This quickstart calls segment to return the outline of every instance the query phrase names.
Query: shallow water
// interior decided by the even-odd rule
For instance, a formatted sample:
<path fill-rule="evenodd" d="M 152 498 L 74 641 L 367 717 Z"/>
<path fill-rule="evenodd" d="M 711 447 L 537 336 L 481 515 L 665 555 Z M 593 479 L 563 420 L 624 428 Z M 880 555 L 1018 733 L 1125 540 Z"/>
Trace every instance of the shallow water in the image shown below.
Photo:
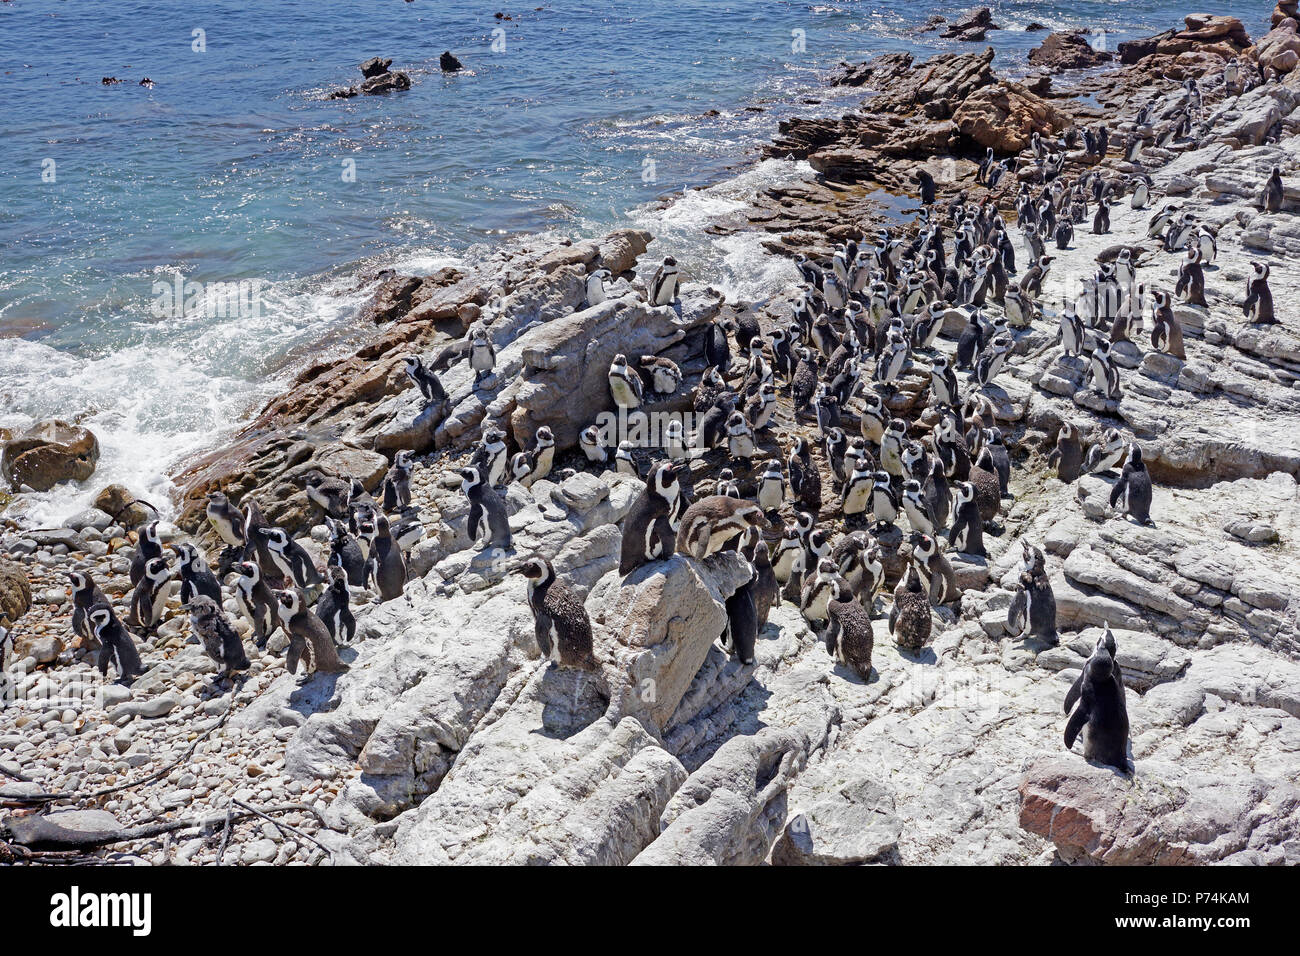
<path fill-rule="evenodd" d="M 781 285 L 789 267 L 762 254 L 758 235 L 705 236 L 700 227 L 760 188 L 807 169 L 783 160 L 754 165 L 756 145 L 769 139 L 783 116 L 845 112 L 862 94 L 820 89 L 825 71 L 837 62 L 899 49 L 928 54 L 973 47 L 914 31 L 929 11 L 903 12 L 890 3 L 556 2 L 492 17 L 497 8 L 455 0 L 348 5 L 295 0 L 248 3 L 163 0 L 15 2 L 0 5 L 0 53 L 8 94 L 0 125 L 7 161 L 0 165 L 0 426 L 15 427 L 53 415 L 85 421 L 100 436 L 104 457 L 88 488 L 63 488 L 35 500 L 31 520 L 49 524 L 83 505 L 92 490 L 116 479 L 162 504 L 169 465 L 214 442 L 283 386 L 295 360 L 348 334 L 355 309 L 369 296 L 357 277 L 382 265 L 420 272 L 455 262 L 477 245 L 543 229 L 588 236 L 628 223 L 654 230 L 661 250 L 678 252 L 691 274 L 742 298 L 763 298 Z M 1007 29 L 988 34 L 1001 68 L 1015 71 L 1045 34 L 1022 30 L 1027 23 L 1097 30 L 1092 42 L 1109 45 L 1176 24 L 1182 4 L 1094 0 L 1060 5 L 1025 2 L 994 4 L 995 20 Z M 248 310 L 167 313 L 159 298 L 177 277 L 205 284 L 253 280 L 263 285 Z M 383 97 L 328 101 L 325 92 L 360 80 L 357 64 L 377 54 L 412 74 L 413 89 Z M 1270 2 L 1220 4 L 1258 34 Z M 457 53 L 467 72 L 445 77 L 436 66 L 444 48 Z M 655 200 L 689 189 L 667 209 Z"/>

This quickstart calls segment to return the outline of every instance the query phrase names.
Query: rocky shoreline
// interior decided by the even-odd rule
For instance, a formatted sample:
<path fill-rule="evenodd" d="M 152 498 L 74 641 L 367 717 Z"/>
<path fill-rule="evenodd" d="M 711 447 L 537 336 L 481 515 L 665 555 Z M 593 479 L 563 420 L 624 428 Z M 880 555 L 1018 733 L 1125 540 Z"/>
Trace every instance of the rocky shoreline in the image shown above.
<path fill-rule="evenodd" d="M 381 603 L 357 591 L 358 641 L 339 650 L 350 671 L 299 682 L 284 671 L 282 637 L 255 655 L 244 684 L 225 691 L 176 602 L 141 650 L 148 672 L 129 689 L 102 683 L 71 630 L 65 573 L 84 569 L 123 608 L 136 538 L 128 496 L 57 529 L 0 536 L 0 612 L 13 640 L 7 705 L 0 722 L 0 862 L 25 855 L 14 826 L 40 806 L 75 831 L 114 832 L 161 821 L 193 821 L 195 828 L 84 851 L 105 862 L 293 864 L 454 863 L 1298 863 L 1300 855 L 1300 496 L 1300 313 L 1283 293 L 1300 281 L 1300 190 L 1287 189 L 1284 215 L 1259 214 L 1260 169 L 1300 169 L 1300 91 L 1294 11 L 1281 4 L 1271 32 L 1253 42 L 1233 17 L 1202 17 L 1098 61 L 1067 35 L 1046 35 L 1035 74 L 1017 82 L 998 75 L 992 49 L 914 59 L 893 53 L 842 69 L 831 80 L 872 93 L 853 114 L 785 123 L 767 155 L 808 161 L 808 179 L 767 190 L 709 227 L 714 235 L 759 231 L 770 254 L 819 257 L 916 209 L 918 170 L 934 178 L 939 210 L 963 194 L 993 201 L 1010 221 L 1032 140 L 1106 120 L 1114 137 L 1108 156 L 1068 151 L 1066 174 L 1149 175 L 1157 192 L 1214 227 L 1219 248 L 1204 308 L 1177 303 L 1187 359 L 1118 342 L 1125 389 L 1118 402 L 1079 387 L 1087 363 L 1060 355 L 1055 310 L 1116 246 L 1133 247 L 1140 280 L 1172 288 L 1178 260 L 1147 235 L 1151 212 L 1116 203 L 1107 235 L 1079 227 L 1042 286 L 1043 316 L 1022 330 L 990 396 L 1015 469 L 987 559 L 951 555 L 963 598 L 934 612 L 933 639 L 918 653 L 898 647 L 877 618 L 872 681 L 836 664 L 792 603 L 773 608 L 752 665 L 731 659 L 714 643 L 745 572 L 731 552 L 618 574 L 620 527 L 643 483 L 631 475 L 587 468 L 577 433 L 610 405 L 606 374 L 615 354 L 665 356 L 698 382 L 710 323 L 754 318 L 765 332 L 787 323 L 799 276 L 792 265 L 786 296 L 740 304 L 687 279 L 673 309 L 645 303 L 651 234 L 629 229 L 578 242 L 548 237 L 516 244 L 467 267 L 418 276 L 388 275 L 358 322 L 375 330 L 354 354 L 319 358 L 225 445 L 184 464 L 172 541 L 194 540 L 215 558 L 223 550 L 203 512 L 208 492 L 253 498 L 324 566 L 324 514 L 303 481 L 310 472 L 356 479 L 375 493 L 398 449 L 416 453 L 409 519 L 418 526 L 404 598 Z M 491 426 L 523 450 L 543 425 L 556 436 L 552 476 L 505 492 L 516 556 L 542 553 L 585 598 L 603 665 L 599 674 L 548 667 L 539 654 L 521 580 L 496 555 L 473 548 L 457 468 Z M 1115 631 L 1125 675 L 1136 773 L 1130 779 L 1061 749 L 1061 700 L 1106 626 Z M 1094 474 L 1065 485 L 1046 459 L 1067 419 L 1092 443 L 1112 426 L 1140 441 L 1155 484 L 1154 529 L 1106 519 L 1110 483 Z M 1024 539 L 1041 544 L 1056 600 L 1059 647 L 1025 647 L 1005 634 Z M 1121 148 L 1144 104 L 1165 122 L 1184 107 L 1186 77 L 1199 79 L 1207 134 L 1146 144 L 1135 162 Z M 1241 288 L 1257 258 L 1270 262 L 1279 325 L 1251 326 L 1241 319 Z M 888 407 L 925 427 L 928 370 L 906 370 Z M 759 458 L 781 454 L 777 439 L 816 436 L 783 391 Z M 1224 92 L 1223 66 L 1235 57 L 1263 60 L 1278 76 L 1240 96 Z M 403 357 L 415 351 L 441 376 L 447 399 L 427 404 L 403 373 Z M 497 352 L 494 370 L 477 379 L 459 344 L 474 323 L 485 325 Z M 985 149 L 1014 167 L 992 191 L 975 182 Z M 608 269 L 608 299 L 587 308 L 589 274 Z M 696 463 L 697 497 L 714 490 L 714 458 Z M 690 412 L 687 386 L 649 409 Z M 951 350 L 964 320 L 946 318 L 940 347 Z M 995 26 L 975 16 L 958 34 L 965 40 Z M 740 493 L 754 495 L 755 475 L 739 472 Z M 269 812 L 236 820 L 241 805 Z"/>

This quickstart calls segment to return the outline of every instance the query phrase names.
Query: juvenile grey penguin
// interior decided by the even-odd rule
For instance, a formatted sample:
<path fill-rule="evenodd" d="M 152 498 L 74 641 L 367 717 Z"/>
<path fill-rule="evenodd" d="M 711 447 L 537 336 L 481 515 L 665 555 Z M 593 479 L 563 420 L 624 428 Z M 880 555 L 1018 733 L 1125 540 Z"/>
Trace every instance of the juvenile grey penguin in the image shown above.
<path fill-rule="evenodd" d="M 993 521 L 997 516 L 1001 508 L 1001 488 L 991 450 L 986 445 L 981 451 L 976 463 L 972 464 L 969 476 L 969 483 L 973 485 L 981 515 L 986 524 Z"/>
<path fill-rule="evenodd" d="M 1152 488 L 1150 476 L 1142 460 L 1140 447 L 1134 442 L 1129 444 L 1127 461 L 1123 467 L 1120 478 L 1112 488 L 1109 502 L 1112 508 L 1135 519 L 1140 525 L 1152 525 L 1150 510 L 1152 498 Z"/>
<path fill-rule="evenodd" d="M 828 619 L 825 634 L 825 643 L 828 653 L 839 663 L 851 669 L 864 681 L 869 680 L 872 668 L 872 657 L 874 646 L 874 637 L 870 614 L 859 601 L 855 600 L 846 582 L 837 577 L 831 580 L 831 597 L 827 604 Z"/>
<path fill-rule="evenodd" d="M 244 561 L 236 564 L 234 568 L 238 575 L 234 585 L 234 596 L 241 613 L 252 627 L 255 644 L 259 649 L 265 647 L 268 639 L 276 628 L 278 621 L 274 594 L 262 578 L 260 567 L 255 561 Z"/>
<path fill-rule="evenodd" d="M 1064 708 L 1069 717 L 1064 735 L 1066 749 L 1072 749 L 1075 740 L 1082 733 L 1085 759 L 1098 761 L 1126 773 L 1130 770 L 1127 755 L 1129 724 L 1122 674 L 1114 658 L 1116 645 L 1108 625 L 1075 682 L 1067 693 Z"/>
<path fill-rule="evenodd" d="M 303 486 L 306 496 L 323 510 L 327 516 L 338 518 L 345 517 L 348 513 L 352 496 L 350 480 L 326 475 L 318 469 L 312 469 L 298 476 L 297 481 Z"/>
<path fill-rule="evenodd" d="M 952 504 L 952 494 L 944 470 L 943 462 L 936 456 L 931 462 L 928 476 L 923 480 L 922 495 L 930 514 L 933 516 L 935 528 L 940 529 L 947 526 Z"/>
<path fill-rule="evenodd" d="M 1252 277 L 1247 281 L 1246 296 L 1243 306 L 1243 312 L 1248 322 L 1256 324 L 1276 324 L 1277 320 L 1274 315 L 1273 299 L 1268 282 L 1270 268 L 1267 263 L 1256 261 L 1252 264 Z"/>
<path fill-rule="evenodd" d="M 982 556 L 986 554 L 983 542 L 983 520 L 976 498 L 976 492 L 973 484 L 969 482 L 959 482 L 954 487 L 953 522 L 948 534 L 949 543 L 953 550 L 960 553 Z"/>
<path fill-rule="evenodd" d="M 758 621 L 758 632 L 762 630 L 767 622 L 771 608 L 778 606 L 780 602 L 780 587 L 771 563 L 771 555 L 760 528 L 750 527 L 740 552 L 755 569 L 755 577 L 752 586 L 752 590 Z"/>
<path fill-rule="evenodd" d="M 1056 605 L 1049 578 L 1045 569 L 1045 559 L 1042 552 L 1027 541 L 1022 540 L 1023 566 L 1012 602 L 1008 610 L 1007 627 L 1008 633 L 1014 638 L 1034 637 L 1055 647 L 1059 640 L 1056 628 Z"/>
<path fill-rule="evenodd" d="M 1083 455 L 1079 428 L 1072 423 L 1065 420 L 1060 428 L 1055 446 L 1048 458 L 1048 464 L 1056 467 L 1059 480 L 1066 483 L 1073 483 L 1081 473 Z"/>
<path fill-rule="evenodd" d="M 646 478 L 645 485 L 623 520 L 619 572 L 625 576 L 649 561 L 663 560 L 675 554 L 676 538 L 671 522 L 674 505 L 682 494 L 679 477 L 685 467 L 670 461 L 661 461 L 654 464 Z"/>
<path fill-rule="evenodd" d="M 471 503 L 468 519 L 468 531 L 472 541 L 478 543 L 482 529 L 487 531 L 486 547 L 509 549 L 512 545 L 512 538 L 504 499 L 484 481 L 481 470 L 474 467 L 458 469 L 462 479 L 462 491 Z"/>
<path fill-rule="evenodd" d="M 179 599 L 182 605 L 189 605 L 197 595 L 206 596 L 219 606 L 223 600 L 219 581 L 197 549 L 192 544 L 184 543 L 172 549 L 177 553 L 181 580 Z"/>
<path fill-rule="evenodd" d="M 380 512 L 375 519 L 376 533 L 371 545 L 367 572 L 368 580 L 373 582 L 379 594 L 379 601 L 385 602 L 402 596 L 407 578 L 406 565 L 400 548 L 392 537 L 387 517 Z"/>
<path fill-rule="evenodd" d="M 715 495 L 702 498 L 689 506 L 681 519 L 676 544 L 676 551 L 702 559 L 731 545 L 752 525 L 765 529 L 770 526 L 760 507 L 753 502 Z"/>
<path fill-rule="evenodd" d="M 259 528 L 259 534 L 265 542 L 276 568 L 281 575 L 298 587 L 306 589 L 317 588 L 321 582 L 321 575 L 305 549 L 289 536 L 285 530 L 275 527 Z"/>
<path fill-rule="evenodd" d="M 217 682 L 228 678 L 233 679 L 234 672 L 248 670 L 251 665 L 241 640 L 219 605 L 206 595 L 197 594 L 186 605 L 190 615 L 191 632 L 197 637 L 207 656 L 223 668 L 216 678 Z"/>
<path fill-rule="evenodd" d="M 88 615 L 93 632 L 100 645 L 98 668 L 102 676 L 107 677 L 109 664 L 112 664 L 117 674 L 117 683 L 129 686 L 135 678 L 145 673 L 134 639 L 117 618 L 109 603 L 92 605 Z"/>
<path fill-rule="evenodd" d="M 135 588 L 127 621 L 131 625 L 151 632 L 160 622 L 168 600 L 172 592 L 172 572 L 165 558 L 159 557 L 148 560 L 144 573 Z"/>
<path fill-rule="evenodd" d="M 322 621 L 310 610 L 305 593 L 301 589 L 293 588 L 276 592 L 277 610 L 281 626 L 290 639 L 286 655 L 286 666 L 289 674 L 296 674 L 300 659 L 306 663 L 305 677 L 317 672 L 328 673 L 340 673 L 349 670 L 348 665 L 339 660 L 334 642 Z"/>
<path fill-rule="evenodd" d="M 931 605 L 913 563 L 909 561 L 902 577 L 895 588 L 888 623 L 890 633 L 899 647 L 915 651 L 923 647 L 929 640 L 931 632 Z"/>
<path fill-rule="evenodd" d="M 820 510 L 822 502 L 822 486 L 820 473 L 812 461 L 810 442 L 800 437 L 795 439 L 788 460 L 790 487 L 797 503 L 807 510 L 815 514 Z"/>
<path fill-rule="evenodd" d="M 81 647 L 88 650 L 96 650 L 99 646 L 95 637 L 89 615 L 90 608 L 98 604 L 110 604 L 109 600 L 100 589 L 88 572 L 73 570 L 67 575 L 72 586 L 71 598 L 73 607 L 71 620 L 73 631 L 80 639 Z"/>
<path fill-rule="evenodd" d="M 518 570 L 527 579 L 528 603 L 534 615 L 536 640 L 543 657 L 558 666 L 594 671 L 600 668 L 595 656 L 591 622 L 579 596 L 569 585 L 557 578 L 553 567 L 547 559 L 535 556 L 527 559 Z"/>
<path fill-rule="evenodd" d="M 163 556 L 162 544 L 158 532 L 158 521 L 153 521 L 141 526 L 138 530 L 138 537 L 136 551 L 130 567 L 130 579 L 133 586 L 138 584 L 144 576 L 146 565 L 152 560 Z"/>
<path fill-rule="evenodd" d="M 205 515 L 220 539 L 229 547 L 242 548 L 245 542 L 243 530 L 244 519 L 242 514 L 230 502 L 228 498 L 222 491 L 212 491 L 206 497 Z"/>
<path fill-rule="evenodd" d="M 332 566 L 327 569 L 327 584 L 316 604 L 315 613 L 325 625 L 335 643 L 351 644 L 356 632 L 356 621 L 350 607 L 347 577 L 341 567 Z"/>

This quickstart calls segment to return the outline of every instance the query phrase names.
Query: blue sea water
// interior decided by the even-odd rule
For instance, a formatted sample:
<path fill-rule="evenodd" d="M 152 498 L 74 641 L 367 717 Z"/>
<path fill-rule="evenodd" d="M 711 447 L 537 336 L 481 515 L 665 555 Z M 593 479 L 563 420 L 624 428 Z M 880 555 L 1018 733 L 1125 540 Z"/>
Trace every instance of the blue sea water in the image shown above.
<path fill-rule="evenodd" d="M 835 63 L 906 48 L 920 56 L 972 47 L 915 30 L 932 11 L 952 16 L 963 9 L 851 0 L 828 3 L 643 0 L 637 3 L 560 1 L 512 7 L 452 0 L 259 0 L 14 0 L 0 4 L 0 62 L 7 95 L 0 124 L 0 427 L 16 428 L 50 415 L 86 422 L 102 439 L 102 466 L 87 488 L 65 488 L 32 500 L 29 521 L 56 521 L 111 479 L 163 503 L 169 467 L 220 438 L 285 383 L 303 357 L 361 334 L 351 320 L 372 289 L 358 278 L 386 265 L 415 271 L 472 258 L 513 237 L 551 229 L 577 237 L 628 224 L 650 227 L 689 270 L 739 296 L 759 296 L 784 273 L 748 236 L 710 239 L 699 226 L 763 186 L 799 172 L 791 161 L 756 162 L 756 149 L 786 116 L 844 113 L 862 93 L 825 90 L 821 80 Z M 996 66 L 1014 72 L 1045 34 L 1023 30 L 1030 23 L 1093 30 L 1093 45 L 1110 45 L 1176 25 L 1191 8 L 1163 0 L 1084 0 L 1068 3 L 994 3 Z M 211 309 L 160 314 L 158 289 L 179 277 L 191 283 L 261 283 L 257 308 L 219 316 Z M 389 57 L 412 77 L 413 89 L 383 97 L 327 100 L 328 91 L 360 81 L 357 64 L 372 56 Z M 1213 10 L 1240 16 L 1253 36 L 1263 31 L 1272 2 L 1233 0 Z M 441 51 L 455 52 L 467 69 L 447 76 L 437 68 Z"/>

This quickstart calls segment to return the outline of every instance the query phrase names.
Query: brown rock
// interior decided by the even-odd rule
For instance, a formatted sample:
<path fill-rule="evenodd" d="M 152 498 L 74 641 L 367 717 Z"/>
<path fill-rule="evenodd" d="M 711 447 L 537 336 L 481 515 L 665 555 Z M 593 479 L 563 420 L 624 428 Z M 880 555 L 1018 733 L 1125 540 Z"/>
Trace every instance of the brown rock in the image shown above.
<path fill-rule="evenodd" d="M 423 283 L 418 277 L 393 274 L 390 273 L 377 291 L 373 299 L 362 310 L 361 319 L 377 325 L 393 321 L 411 309 L 413 296 Z"/>
<path fill-rule="evenodd" d="M 1047 134 L 1059 132 L 1069 125 L 1068 119 L 1051 104 L 1019 84 L 1008 81 L 1002 81 L 973 92 L 957 110 L 954 119 L 962 135 L 981 147 L 990 147 L 999 152 L 1015 153 L 1029 146 L 1033 132 Z"/>
<path fill-rule="evenodd" d="M 34 425 L 6 443 L 0 459 L 0 468 L 14 489 L 26 485 L 37 491 L 46 491 L 62 481 L 85 481 L 93 474 L 100 454 L 99 444 L 94 434 L 82 426 L 70 424 L 61 420 L 47 420 Z"/>
<path fill-rule="evenodd" d="M 121 484 L 112 484 L 102 489 L 96 496 L 93 506 L 112 517 L 115 523 L 127 529 L 132 529 L 151 520 L 154 515 L 153 510 L 139 501 L 135 495 Z"/>
<path fill-rule="evenodd" d="M 1270 20 L 1272 26 L 1276 27 L 1284 20 L 1290 18 L 1294 19 L 1298 17 L 1297 8 L 1300 0 L 1279 0 L 1275 7 Z"/>
<path fill-rule="evenodd" d="M 9 627 L 31 607 L 31 589 L 26 575 L 21 566 L 12 561 L 0 560 L 0 626 Z"/>
<path fill-rule="evenodd" d="M 1037 67 L 1054 70 L 1065 70 L 1095 67 L 1110 61 L 1114 57 L 1110 53 L 1093 49 L 1082 32 L 1054 32 L 1047 36 L 1039 47 L 1029 53 L 1028 58 L 1030 63 Z"/>

